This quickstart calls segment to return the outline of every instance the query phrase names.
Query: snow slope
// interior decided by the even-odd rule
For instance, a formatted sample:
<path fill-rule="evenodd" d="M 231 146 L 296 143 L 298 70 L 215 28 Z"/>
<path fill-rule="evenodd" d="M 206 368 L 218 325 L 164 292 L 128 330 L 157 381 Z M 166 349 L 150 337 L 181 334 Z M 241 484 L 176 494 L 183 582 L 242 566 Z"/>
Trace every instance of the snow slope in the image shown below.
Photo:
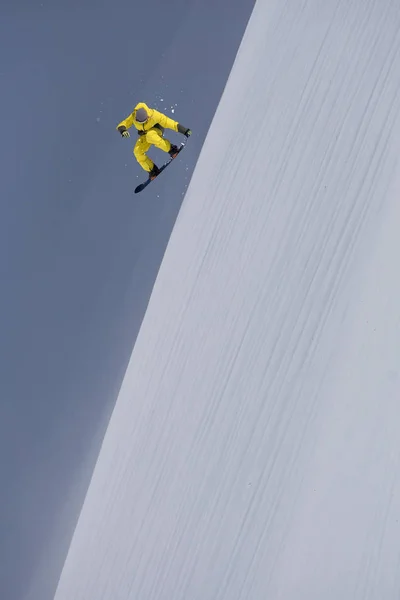
<path fill-rule="evenodd" d="M 258 0 L 173 232 L 107 433 L 55 599 L 277 600 L 397 599 L 400 594 L 400 384 L 398 360 L 400 354 L 399 193 L 400 15 L 397 2 L 389 0 L 307 0 Z"/>

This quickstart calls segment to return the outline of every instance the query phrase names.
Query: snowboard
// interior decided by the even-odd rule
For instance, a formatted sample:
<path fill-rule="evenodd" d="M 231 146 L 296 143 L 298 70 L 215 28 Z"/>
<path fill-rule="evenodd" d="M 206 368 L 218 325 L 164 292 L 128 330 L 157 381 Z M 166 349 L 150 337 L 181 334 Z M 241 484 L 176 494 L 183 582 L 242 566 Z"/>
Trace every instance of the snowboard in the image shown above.
<path fill-rule="evenodd" d="M 178 147 L 178 153 L 167 161 L 160 167 L 158 175 L 152 178 L 149 178 L 145 181 L 137 186 L 134 190 L 135 194 L 140 192 L 142 191 L 153 181 L 162 173 L 162 171 L 166 169 L 174 159 L 176 159 L 180 152 L 184 147 L 185 143 L 182 142 Z"/>

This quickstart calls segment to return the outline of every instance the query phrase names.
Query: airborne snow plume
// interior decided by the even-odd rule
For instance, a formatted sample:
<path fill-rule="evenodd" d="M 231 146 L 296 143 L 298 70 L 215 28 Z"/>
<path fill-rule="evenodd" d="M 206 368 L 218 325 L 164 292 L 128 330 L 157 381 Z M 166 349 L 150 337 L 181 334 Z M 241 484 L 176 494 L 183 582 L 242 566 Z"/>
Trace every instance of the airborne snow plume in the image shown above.
<path fill-rule="evenodd" d="M 56 600 L 266 600 L 394 600 L 400 598 L 400 473 L 400 280 L 398 274 L 400 206 L 398 177 L 400 90 L 400 11 L 395 0 L 302 0 L 258 0 L 173 232 L 104 443 L 58 587 Z"/>

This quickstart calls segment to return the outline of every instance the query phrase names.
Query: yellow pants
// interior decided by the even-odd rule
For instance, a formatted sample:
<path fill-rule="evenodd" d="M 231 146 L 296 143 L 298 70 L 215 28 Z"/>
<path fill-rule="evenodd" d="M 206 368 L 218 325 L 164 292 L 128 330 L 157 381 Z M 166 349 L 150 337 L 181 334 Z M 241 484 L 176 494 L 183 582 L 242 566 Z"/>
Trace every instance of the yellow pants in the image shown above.
<path fill-rule="evenodd" d="M 163 138 L 161 130 L 157 128 L 153 128 L 138 138 L 133 150 L 134 155 L 138 162 L 145 171 L 150 172 L 155 164 L 146 154 L 152 145 L 168 153 L 171 148 L 171 144 L 168 140 Z"/>

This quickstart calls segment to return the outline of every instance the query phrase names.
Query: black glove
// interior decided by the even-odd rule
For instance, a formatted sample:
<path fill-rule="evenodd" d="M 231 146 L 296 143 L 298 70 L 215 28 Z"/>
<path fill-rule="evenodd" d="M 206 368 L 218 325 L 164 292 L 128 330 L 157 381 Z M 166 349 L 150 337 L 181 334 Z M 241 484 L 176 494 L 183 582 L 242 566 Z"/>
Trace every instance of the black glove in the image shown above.
<path fill-rule="evenodd" d="M 192 133 L 192 132 L 190 129 L 186 128 L 180 124 L 178 124 L 178 132 L 186 136 L 187 139 Z"/>
<path fill-rule="evenodd" d="M 118 129 L 118 130 L 123 137 L 128 138 L 130 137 L 130 135 L 125 126 L 120 126 Z"/>

